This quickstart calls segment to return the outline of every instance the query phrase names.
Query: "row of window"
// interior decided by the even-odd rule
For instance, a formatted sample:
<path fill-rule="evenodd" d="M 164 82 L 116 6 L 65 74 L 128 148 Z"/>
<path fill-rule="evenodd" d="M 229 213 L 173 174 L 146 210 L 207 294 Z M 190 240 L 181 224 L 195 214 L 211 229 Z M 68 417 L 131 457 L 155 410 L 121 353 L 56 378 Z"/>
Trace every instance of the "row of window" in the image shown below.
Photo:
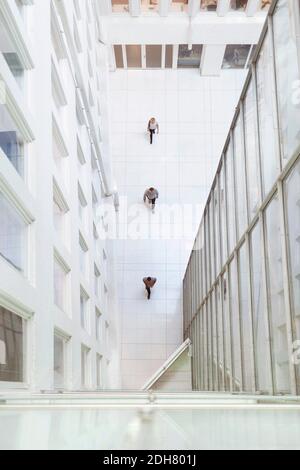
<path fill-rule="evenodd" d="M 0 306 L 0 382 L 13 383 L 26 383 L 27 367 L 27 321 L 18 315 Z M 54 333 L 53 371 L 54 387 L 64 389 L 68 387 L 68 378 L 71 338 L 63 336 L 61 333 Z M 91 349 L 84 345 L 81 345 L 81 388 L 90 388 L 92 383 L 91 354 Z M 97 353 L 96 356 L 96 385 L 97 389 L 103 389 L 103 373 L 102 369 L 103 363 L 103 356 Z"/>
<path fill-rule="evenodd" d="M 199 7 L 199 11 L 210 11 L 215 12 L 218 7 L 218 0 L 198 0 Z M 140 0 L 140 6 L 142 11 L 159 11 L 160 0 Z M 117 13 L 124 12 L 129 12 L 129 0 L 112 0 L 112 11 Z M 171 12 L 187 12 L 188 8 L 189 0 L 172 0 L 171 5 Z M 230 0 L 229 5 L 229 11 L 245 11 L 247 7 L 248 0 Z M 259 7 L 263 10 L 268 9 L 271 3 L 271 0 L 262 0 Z"/>
<path fill-rule="evenodd" d="M 290 9 L 291 3 L 286 0 L 278 0 L 272 19 L 272 29 L 265 30 L 263 39 L 232 127 L 206 207 L 184 282 L 184 298 L 185 334 L 194 337 L 194 385 L 195 389 L 255 391 L 270 393 L 296 393 L 299 388 L 300 371 L 292 356 L 293 344 L 300 339 L 300 305 L 299 301 L 300 283 L 300 201 L 299 197 L 300 175 L 299 147 L 300 141 L 300 103 L 294 92 L 299 84 L 299 67 L 295 27 Z"/>
<path fill-rule="evenodd" d="M 192 68 L 200 68 L 203 49 L 203 45 L 194 45 L 181 44 L 179 45 L 128 45 L 124 46 L 115 44 L 114 49 L 115 63 L 117 68 L 177 68 L 181 69 Z M 222 67 L 224 69 L 242 69 L 247 68 L 250 64 L 255 50 L 255 46 L 247 45 L 227 45 L 225 50 Z"/>

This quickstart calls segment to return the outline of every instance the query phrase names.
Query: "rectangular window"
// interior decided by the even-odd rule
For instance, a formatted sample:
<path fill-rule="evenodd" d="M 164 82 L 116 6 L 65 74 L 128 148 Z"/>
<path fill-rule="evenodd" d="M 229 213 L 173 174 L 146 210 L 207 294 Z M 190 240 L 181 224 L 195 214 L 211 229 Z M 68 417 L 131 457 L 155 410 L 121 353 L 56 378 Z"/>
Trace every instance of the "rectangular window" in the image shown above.
<path fill-rule="evenodd" d="M 177 63 L 178 68 L 200 68 L 201 57 L 202 53 L 202 45 L 192 45 L 191 49 L 187 44 L 186 44 L 181 44 L 180 46 L 179 44 L 178 61 L 178 65 Z"/>
<path fill-rule="evenodd" d="M 68 309 L 68 272 L 57 257 L 54 255 L 54 302 L 58 308 L 62 310 L 63 312 L 67 313 Z"/>
<path fill-rule="evenodd" d="M 200 0 L 200 6 L 201 10 L 208 11 L 216 11 L 218 2 L 218 0 Z"/>
<path fill-rule="evenodd" d="M 26 223 L 16 210 L 4 195 L 4 194 L 0 192 L 0 256 L 3 258 L 19 271 L 24 273 L 26 271 L 27 249 L 28 226 Z"/>
<path fill-rule="evenodd" d="M 102 341 L 102 316 L 101 312 L 97 309 L 96 310 L 96 330 L 96 340 L 98 341 Z"/>
<path fill-rule="evenodd" d="M 24 382 L 25 380 L 24 374 L 25 352 L 25 323 L 24 319 L 1 306 L 0 307 L 0 382 Z"/>
<path fill-rule="evenodd" d="M 274 120 L 275 113 L 273 107 L 272 92 L 272 88 L 269 83 L 272 83 L 271 72 L 271 56 L 269 42 L 269 33 L 267 33 L 256 65 L 257 81 L 258 111 L 259 118 L 260 140 L 262 167 L 263 185 L 264 195 L 267 194 L 275 182 L 280 170 L 277 158 L 275 144 L 275 119 Z"/>
<path fill-rule="evenodd" d="M 101 355 L 97 354 L 96 359 L 96 364 L 97 372 L 96 370 L 97 376 L 97 389 L 103 389 L 103 385 L 102 370 L 102 361 L 103 357 Z"/>
<path fill-rule="evenodd" d="M 79 238 L 79 247 L 80 265 L 80 269 L 83 276 L 86 276 L 87 274 L 87 258 L 88 248 L 85 241 L 80 233 Z"/>
<path fill-rule="evenodd" d="M 229 254 L 233 251 L 236 244 L 235 214 L 235 208 L 236 202 L 235 198 L 234 183 L 233 156 L 232 153 L 232 142 L 230 141 L 228 148 L 226 152 L 225 160 L 226 172 L 226 183 L 227 217 L 228 236 Z"/>
<path fill-rule="evenodd" d="M 89 327 L 88 305 L 88 300 L 89 300 L 88 296 L 85 291 L 81 287 L 80 296 L 80 315 L 81 327 L 87 331 L 88 331 Z"/>
<path fill-rule="evenodd" d="M 127 63 L 127 67 L 130 68 L 141 68 L 142 66 L 141 50 L 141 46 L 139 45 L 126 45 Z"/>
<path fill-rule="evenodd" d="M 21 177 L 24 177 L 24 139 L 21 134 L 9 112 L 6 105 L 0 101 L 0 147 L 10 162 L 14 167 Z"/>
<path fill-rule="evenodd" d="M 188 0 L 172 0 L 172 6 L 171 4 L 172 11 L 181 12 L 186 12 L 188 7 Z"/>
<path fill-rule="evenodd" d="M 90 349 L 83 345 L 81 345 L 81 385 L 83 389 L 89 388 L 90 384 Z"/>
<path fill-rule="evenodd" d="M 173 66 L 173 45 L 166 45 L 165 54 L 165 68 L 172 68 Z"/>
<path fill-rule="evenodd" d="M 237 11 L 245 11 L 247 6 L 248 0 L 231 0 L 230 4 L 230 8 L 233 10 Z"/>
<path fill-rule="evenodd" d="M 160 45 L 146 45 L 146 67 L 149 68 L 161 68 L 162 64 L 162 46 Z"/>
<path fill-rule="evenodd" d="M 95 296 L 99 299 L 101 292 L 101 288 L 100 273 L 96 265 L 94 265 L 94 290 Z"/>
<path fill-rule="evenodd" d="M 257 223 L 250 235 L 251 249 L 251 253 L 250 257 L 251 261 L 252 279 L 252 294 L 253 316 L 254 344 L 256 368 L 257 390 L 266 393 L 272 393 L 272 381 L 270 357 L 270 348 L 268 328 L 268 323 L 266 303 L 264 292 L 263 267 L 263 264 L 261 248 L 261 230 L 260 223 Z"/>
<path fill-rule="evenodd" d="M 7 52 L 2 54 L 9 68 L 17 83 L 21 90 L 23 89 L 24 81 L 24 68 L 21 62 L 18 54 L 14 52 Z"/>
<path fill-rule="evenodd" d="M 112 0 L 112 8 L 113 12 L 119 13 L 120 12 L 127 12 L 129 11 L 128 0 Z"/>
<path fill-rule="evenodd" d="M 234 137 L 234 158 L 235 170 L 236 192 L 237 218 L 238 240 L 242 236 L 248 224 L 247 215 L 246 188 L 245 158 L 244 151 L 244 146 L 242 128 L 242 119 L 240 115 L 236 123 L 236 126 L 233 133 Z"/>
<path fill-rule="evenodd" d="M 235 259 L 229 264 L 229 281 L 230 299 L 230 303 L 232 342 L 233 362 L 232 360 L 233 370 L 233 389 L 236 391 L 242 391 L 242 375 L 241 352 L 241 346 L 240 325 L 239 314 L 240 316 L 238 297 L 238 283 Z"/>
<path fill-rule="evenodd" d="M 114 45 L 114 49 L 115 57 L 116 67 L 119 68 L 124 68 L 123 54 L 122 50 L 122 46 L 120 45 Z"/>
<path fill-rule="evenodd" d="M 54 337 L 54 388 L 65 389 L 65 381 L 66 369 L 65 365 L 66 353 L 66 341 L 60 334 L 55 334 Z"/>
<path fill-rule="evenodd" d="M 290 393 L 291 389 L 290 385 L 289 362 L 289 349 L 287 339 L 287 329 L 285 309 L 283 279 L 281 240 L 278 198 L 276 196 L 267 207 L 265 213 L 267 262 L 268 272 L 268 283 L 270 299 L 270 317 L 271 339 L 275 385 L 276 393 Z"/>
<path fill-rule="evenodd" d="M 248 62 L 248 58 L 250 53 L 251 45 L 227 45 L 226 48 L 222 68 L 225 69 L 244 69 Z"/>

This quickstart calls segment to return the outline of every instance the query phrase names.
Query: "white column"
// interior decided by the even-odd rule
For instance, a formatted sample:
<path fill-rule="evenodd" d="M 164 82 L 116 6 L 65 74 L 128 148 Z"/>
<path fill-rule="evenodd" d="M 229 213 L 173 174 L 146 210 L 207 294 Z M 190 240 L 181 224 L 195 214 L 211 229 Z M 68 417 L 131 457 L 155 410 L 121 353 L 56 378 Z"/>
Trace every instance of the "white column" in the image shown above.
<path fill-rule="evenodd" d="M 100 15 L 107 16 L 105 15 L 110 15 L 112 12 L 112 1 L 110 0 L 98 0 L 98 3 L 97 3 Z"/>
<path fill-rule="evenodd" d="M 164 17 L 168 16 L 168 15 L 171 5 L 172 0 L 160 0 L 159 7 L 159 11 L 160 15 Z"/>
<path fill-rule="evenodd" d="M 140 16 L 141 12 L 141 0 L 129 0 L 129 10 L 131 15 L 135 17 Z"/>
<path fill-rule="evenodd" d="M 261 0 L 248 0 L 248 3 L 246 9 L 246 15 L 249 16 L 254 16 L 257 12 L 259 9 L 261 4 Z"/>
<path fill-rule="evenodd" d="M 224 16 L 229 12 L 230 8 L 230 0 L 219 0 L 218 3 L 217 10 L 217 14 L 220 16 Z"/>
<path fill-rule="evenodd" d="M 226 45 L 204 45 L 203 48 L 200 68 L 202 76 L 216 76 L 220 75 L 220 73 L 223 61 Z"/>
<path fill-rule="evenodd" d="M 200 1 L 198 0 L 189 0 L 188 8 L 188 12 L 190 17 L 193 17 L 199 12 L 200 8 Z"/>

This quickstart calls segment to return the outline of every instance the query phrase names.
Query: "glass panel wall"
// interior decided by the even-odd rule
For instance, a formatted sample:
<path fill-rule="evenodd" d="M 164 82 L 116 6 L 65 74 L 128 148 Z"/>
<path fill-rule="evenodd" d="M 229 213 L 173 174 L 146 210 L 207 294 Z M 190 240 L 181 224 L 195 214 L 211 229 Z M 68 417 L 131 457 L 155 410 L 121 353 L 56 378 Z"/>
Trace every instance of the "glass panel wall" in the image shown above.
<path fill-rule="evenodd" d="M 25 358 L 25 321 L 19 316 L 1 306 L 0 307 L 0 382 L 24 382 L 25 380 L 24 370 Z"/>
<path fill-rule="evenodd" d="M 274 383 L 276 392 L 290 393 L 289 368 L 289 351 L 287 339 L 287 329 L 284 296 L 282 260 L 281 239 L 279 213 L 279 206 L 278 197 L 275 197 L 268 206 L 265 213 L 267 268 L 270 305 L 270 324 L 272 343 L 274 378 Z"/>
<path fill-rule="evenodd" d="M 297 117 L 297 106 L 291 112 L 283 96 L 283 68 L 292 67 L 285 78 L 292 76 L 300 51 L 294 52 L 293 64 L 287 65 L 281 56 L 272 60 L 277 45 L 282 39 L 280 32 L 285 24 L 287 30 L 283 34 L 295 36 L 290 22 L 293 17 L 292 2 L 274 1 L 274 18 L 270 17 L 269 21 L 274 27 L 274 34 L 266 28 L 261 39 L 260 49 L 253 59 L 253 64 L 235 116 L 208 200 L 184 280 L 184 314 L 185 336 L 193 339 L 193 364 L 202 369 L 196 383 L 197 390 L 218 390 L 252 392 L 257 391 L 263 394 L 300 394 L 299 350 L 300 346 L 300 155 L 295 152 L 294 137 L 300 135 L 300 121 Z M 291 134 L 284 126 L 292 119 Z M 284 158 L 280 159 L 280 140 L 284 151 Z M 194 331 L 195 327 L 200 329 L 200 339 Z M 280 127 L 277 121 L 277 102 L 279 113 Z M 274 48 L 272 53 L 273 42 L 269 34 L 273 34 Z"/>

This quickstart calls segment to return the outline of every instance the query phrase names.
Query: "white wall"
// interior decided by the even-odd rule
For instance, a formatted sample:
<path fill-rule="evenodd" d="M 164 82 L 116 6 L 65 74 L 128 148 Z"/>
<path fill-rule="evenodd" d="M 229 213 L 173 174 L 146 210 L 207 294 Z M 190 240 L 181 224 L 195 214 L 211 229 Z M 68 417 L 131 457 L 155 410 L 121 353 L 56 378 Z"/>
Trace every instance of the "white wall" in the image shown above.
<path fill-rule="evenodd" d="M 114 167 L 121 198 L 120 216 L 120 238 L 117 244 L 118 288 L 122 320 L 122 384 L 124 389 L 138 389 L 157 370 L 182 341 L 182 280 L 195 234 L 229 128 L 245 76 L 245 72 L 224 71 L 219 78 L 205 78 L 200 76 L 198 70 L 127 70 L 118 70 L 110 75 L 112 150 Z M 175 225 L 178 230 L 186 228 L 186 232 L 172 239 L 127 238 L 126 230 L 133 219 L 142 228 L 165 230 Z M 152 185 L 160 191 L 157 213 L 153 215 L 141 204 L 144 190 Z M 152 115 L 157 117 L 161 127 L 161 133 L 151 148 L 146 132 L 147 122 Z M 150 302 L 145 297 L 142 280 L 146 275 L 156 276 L 158 280 Z M 175 222 L 168 219 L 169 204 L 178 204 L 179 216 Z M 189 211 L 191 224 L 187 223 Z M 140 204 L 139 208 L 131 205 Z"/>

